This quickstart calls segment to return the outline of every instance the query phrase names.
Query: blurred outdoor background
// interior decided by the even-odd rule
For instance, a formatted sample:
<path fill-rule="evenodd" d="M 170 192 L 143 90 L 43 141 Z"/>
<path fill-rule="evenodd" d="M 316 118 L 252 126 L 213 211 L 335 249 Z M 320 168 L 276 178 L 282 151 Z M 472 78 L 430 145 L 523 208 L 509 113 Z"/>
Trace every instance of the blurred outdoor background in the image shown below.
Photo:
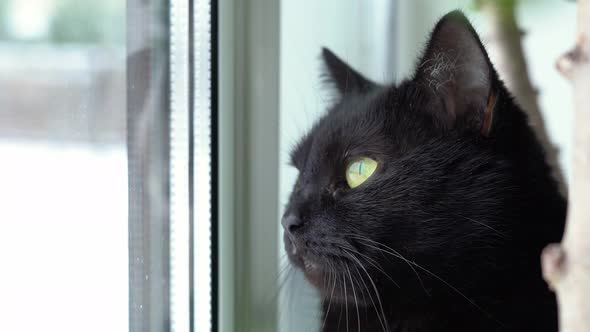
<path fill-rule="evenodd" d="M 130 285 L 129 239 L 128 222 L 127 98 L 129 91 L 127 60 L 141 48 L 130 44 L 127 34 L 137 24 L 128 20 L 129 3 L 162 3 L 166 9 L 189 0 L 156 1 L 92 0 L 0 0 L 0 331 L 130 331 L 130 287 L 142 288 L 144 284 Z M 380 82 L 396 82 L 410 75 L 429 33 L 438 19 L 450 10 L 463 9 L 486 44 L 492 41 L 489 21 L 471 0 L 276 0 L 219 0 L 219 54 L 219 109 L 211 110 L 219 119 L 219 166 L 218 179 L 197 178 L 193 185 L 220 182 L 219 195 L 211 200 L 219 204 L 219 241 L 216 254 L 219 272 L 195 271 L 197 281 L 202 274 L 216 276 L 218 306 L 209 310 L 219 313 L 219 331 L 318 332 L 320 324 L 319 302 L 314 292 L 296 271 L 284 280 L 278 272 L 287 264 L 282 246 L 279 219 L 297 173 L 288 163 L 288 154 L 294 143 L 325 111 L 332 96 L 321 85 L 320 47 L 326 46 L 371 79 Z M 550 138 L 560 150 L 559 160 L 568 176 L 572 119 L 571 87 L 555 70 L 555 59 L 574 44 L 576 9 L 574 0 L 518 0 L 516 9 L 518 25 L 525 31 L 522 40 L 529 71 Z M 169 25 L 181 24 L 189 34 L 188 20 L 179 20 L 165 11 L 153 13 Z M 189 331 L 178 328 L 152 326 L 149 331 Z M 160 265 L 168 268 L 171 255 L 162 255 Z M 150 161 L 169 158 L 165 153 L 145 158 Z M 165 133 L 155 138 L 167 146 L 169 138 Z M 154 200 L 163 204 L 170 203 L 156 194 Z M 168 26 L 158 31 L 167 40 Z M 165 64 L 155 62 L 152 66 L 167 70 Z M 164 321 L 169 324 L 169 312 L 163 312 Z M 195 79 L 210 78 L 202 71 Z M 175 73 L 167 84 L 183 76 Z M 179 52 L 178 46 L 165 51 Z M 211 22 L 195 22 L 209 27 Z M 165 281 L 159 287 L 170 287 Z M 194 0 L 195 5 L 207 0 Z"/>
<path fill-rule="evenodd" d="M 127 211 L 127 168 L 125 138 L 126 134 L 125 1 L 117 0 L 84 1 L 76 0 L 1 0 L 0 6 L 0 212 L 0 331 L 126 331 L 128 324 Z"/>

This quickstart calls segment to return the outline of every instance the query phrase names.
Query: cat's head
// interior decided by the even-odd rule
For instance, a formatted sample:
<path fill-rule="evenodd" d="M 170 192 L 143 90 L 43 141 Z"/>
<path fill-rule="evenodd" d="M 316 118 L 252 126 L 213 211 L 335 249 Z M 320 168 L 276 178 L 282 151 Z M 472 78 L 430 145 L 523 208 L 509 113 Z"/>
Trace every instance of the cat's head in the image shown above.
<path fill-rule="evenodd" d="M 299 173 L 283 217 L 285 247 L 290 259 L 325 296 L 340 300 L 352 298 L 352 284 L 356 287 L 355 297 L 366 302 L 374 291 L 387 289 L 409 297 L 435 292 L 439 288 L 456 293 L 448 284 L 460 283 L 461 292 L 486 278 L 491 278 L 508 263 L 503 262 L 521 229 L 511 226 L 512 218 L 528 218 L 521 210 L 542 201 L 531 193 L 528 182 L 520 177 L 528 171 L 542 190 L 555 194 L 554 182 L 546 176 L 547 168 L 542 158 L 542 152 L 527 125 L 524 114 L 515 105 L 500 81 L 477 35 L 461 12 L 452 12 L 441 19 L 434 29 L 413 77 L 397 85 L 383 85 L 372 82 L 350 67 L 327 49 L 322 50 L 328 78 L 338 94 L 338 100 L 302 139 L 292 152 L 292 163 Z M 530 163 L 538 163 L 540 170 L 529 169 Z M 518 220 L 525 226 L 528 220 Z"/>

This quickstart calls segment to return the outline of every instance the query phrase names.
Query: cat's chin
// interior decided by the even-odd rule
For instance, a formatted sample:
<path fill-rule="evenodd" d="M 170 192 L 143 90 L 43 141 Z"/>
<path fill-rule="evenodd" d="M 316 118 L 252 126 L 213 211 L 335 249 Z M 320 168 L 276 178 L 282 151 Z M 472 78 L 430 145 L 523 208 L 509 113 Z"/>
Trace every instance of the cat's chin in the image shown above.
<path fill-rule="evenodd" d="M 323 269 L 316 263 L 304 257 L 300 260 L 302 260 L 302 269 L 307 280 L 315 287 L 323 291 L 325 284 L 325 275 Z"/>
<path fill-rule="evenodd" d="M 329 264 L 324 259 L 313 256 L 297 248 L 294 242 L 285 234 L 284 238 L 285 250 L 291 263 L 297 268 L 301 270 L 310 284 L 315 288 L 325 297 L 330 297 L 336 295 L 335 285 L 333 280 L 329 280 L 333 277 L 334 271 L 330 272 L 330 270 L 326 264 Z"/>
<path fill-rule="evenodd" d="M 320 296 L 326 300 L 343 303 L 347 302 L 358 305 L 363 305 L 367 303 L 363 293 L 358 288 L 360 285 L 355 286 L 357 287 L 356 294 L 352 291 L 351 284 L 347 282 L 348 292 L 344 289 L 341 283 L 336 282 L 337 279 L 347 280 L 348 274 L 341 275 L 334 271 L 327 268 L 305 256 L 299 256 L 295 259 L 299 260 L 296 265 L 302 270 L 305 277 L 312 286 L 319 292 Z"/>

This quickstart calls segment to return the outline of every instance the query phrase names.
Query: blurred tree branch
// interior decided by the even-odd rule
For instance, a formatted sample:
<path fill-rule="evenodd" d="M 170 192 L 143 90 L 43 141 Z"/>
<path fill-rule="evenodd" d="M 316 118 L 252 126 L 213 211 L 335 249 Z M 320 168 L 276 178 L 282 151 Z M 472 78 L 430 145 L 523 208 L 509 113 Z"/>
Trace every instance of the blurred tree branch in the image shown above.
<path fill-rule="evenodd" d="M 567 195 L 567 189 L 561 168 L 558 162 L 559 151 L 551 142 L 547 132 L 538 101 L 538 92 L 531 82 L 521 41 L 524 33 L 518 26 L 516 19 L 516 0 L 475 0 L 476 7 L 482 11 L 490 22 L 490 33 L 486 38 L 486 47 L 496 60 L 494 64 L 502 79 L 529 117 L 529 121 L 546 152 L 546 159 L 552 169 L 553 176 L 558 182 L 560 191 L 563 195 Z"/>
<path fill-rule="evenodd" d="M 545 279 L 557 294 L 559 309 L 560 332 L 583 332 L 590 331 L 590 206 L 588 199 L 590 195 L 590 0 L 578 0 L 577 35 L 577 43 L 575 47 L 558 59 L 556 64 L 559 71 L 572 82 L 573 86 L 575 111 L 574 116 L 572 179 L 570 188 L 568 217 L 565 234 L 561 244 L 553 244 L 547 247 L 542 254 L 543 272 Z"/>

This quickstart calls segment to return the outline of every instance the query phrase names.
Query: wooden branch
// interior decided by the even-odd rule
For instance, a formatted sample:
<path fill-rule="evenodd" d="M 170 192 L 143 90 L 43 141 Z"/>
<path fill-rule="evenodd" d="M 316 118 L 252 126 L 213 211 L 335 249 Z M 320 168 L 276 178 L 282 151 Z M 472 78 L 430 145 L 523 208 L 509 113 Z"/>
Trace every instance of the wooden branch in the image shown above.
<path fill-rule="evenodd" d="M 486 16 L 490 24 L 490 33 L 485 38 L 487 51 L 495 58 L 494 64 L 499 73 L 501 78 L 515 97 L 517 101 L 527 113 L 530 123 L 546 152 L 546 159 L 552 169 L 553 175 L 559 185 L 560 192 L 565 196 L 567 192 L 567 187 L 558 161 L 559 151 L 550 141 L 538 102 L 538 90 L 531 84 L 521 40 L 525 33 L 517 25 L 515 14 L 517 0 L 477 0 L 476 5 Z"/>
<path fill-rule="evenodd" d="M 547 247 L 542 255 L 543 274 L 550 287 L 556 291 L 559 307 L 560 332 L 583 332 L 590 331 L 590 39 L 590 0 L 578 0 L 578 35 L 576 47 L 562 56 L 557 62 L 557 67 L 566 77 L 572 81 L 574 93 L 575 116 L 573 148 L 572 181 L 570 186 L 568 218 L 564 238 L 561 244 L 554 244 Z"/>

